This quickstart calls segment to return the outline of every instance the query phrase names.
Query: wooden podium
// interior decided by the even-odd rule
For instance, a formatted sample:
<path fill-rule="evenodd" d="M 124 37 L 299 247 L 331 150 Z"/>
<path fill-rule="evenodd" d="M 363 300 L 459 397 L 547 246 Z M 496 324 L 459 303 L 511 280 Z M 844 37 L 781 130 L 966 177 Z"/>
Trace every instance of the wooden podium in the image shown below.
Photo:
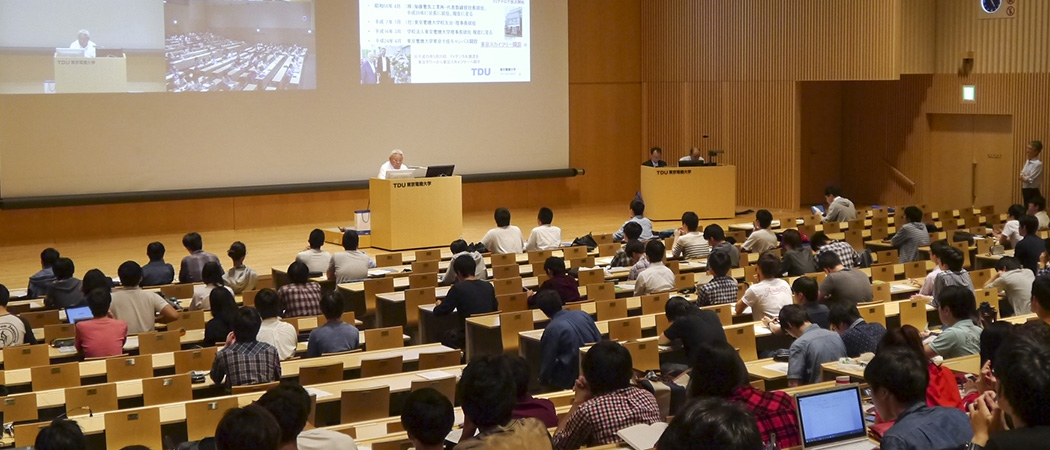
<path fill-rule="evenodd" d="M 645 204 L 645 216 L 655 220 L 680 220 L 683 213 L 687 211 L 693 211 L 702 219 L 735 218 L 736 198 L 736 166 L 666 167 L 656 168 L 641 166 L 641 191 Z"/>
<path fill-rule="evenodd" d="M 55 56 L 54 61 L 55 93 L 102 93 L 127 92 L 127 63 L 126 56 L 89 58 L 83 57 L 71 57 Z"/>
<path fill-rule="evenodd" d="M 462 206 L 462 180 L 460 176 L 389 180 L 374 178 L 369 180 L 371 217 L 371 247 L 392 251 L 446 246 L 463 235 Z"/>

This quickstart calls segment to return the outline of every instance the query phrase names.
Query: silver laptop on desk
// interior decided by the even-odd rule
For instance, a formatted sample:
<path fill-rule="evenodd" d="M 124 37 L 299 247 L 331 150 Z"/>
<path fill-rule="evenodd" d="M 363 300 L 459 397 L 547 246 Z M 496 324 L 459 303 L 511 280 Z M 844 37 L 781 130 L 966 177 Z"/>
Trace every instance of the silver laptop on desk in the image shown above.
<path fill-rule="evenodd" d="M 855 384 L 826 390 L 797 394 L 796 399 L 796 406 L 804 449 L 823 449 L 870 450 L 876 445 L 868 439 L 859 389 Z"/>

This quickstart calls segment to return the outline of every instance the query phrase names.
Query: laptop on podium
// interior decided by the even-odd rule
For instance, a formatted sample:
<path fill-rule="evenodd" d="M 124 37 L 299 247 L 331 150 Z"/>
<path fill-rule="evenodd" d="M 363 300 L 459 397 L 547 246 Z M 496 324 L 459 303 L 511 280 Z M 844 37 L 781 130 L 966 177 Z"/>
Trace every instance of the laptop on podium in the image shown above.
<path fill-rule="evenodd" d="M 876 445 L 868 440 L 859 388 L 855 384 L 830 389 L 799 394 L 795 397 L 803 447 L 803 449 L 870 450 Z"/>

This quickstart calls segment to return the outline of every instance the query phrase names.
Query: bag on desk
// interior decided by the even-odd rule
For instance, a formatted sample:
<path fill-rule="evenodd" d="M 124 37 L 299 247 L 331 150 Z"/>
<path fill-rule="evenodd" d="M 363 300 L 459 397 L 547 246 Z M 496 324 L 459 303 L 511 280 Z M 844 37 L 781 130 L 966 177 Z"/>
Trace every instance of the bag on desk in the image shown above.
<path fill-rule="evenodd" d="M 592 251 L 597 249 L 598 245 L 590 232 L 587 235 L 576 238 L 573 240 L 571 246 L 583 246 L 587 247 L 588 251 Z"/>

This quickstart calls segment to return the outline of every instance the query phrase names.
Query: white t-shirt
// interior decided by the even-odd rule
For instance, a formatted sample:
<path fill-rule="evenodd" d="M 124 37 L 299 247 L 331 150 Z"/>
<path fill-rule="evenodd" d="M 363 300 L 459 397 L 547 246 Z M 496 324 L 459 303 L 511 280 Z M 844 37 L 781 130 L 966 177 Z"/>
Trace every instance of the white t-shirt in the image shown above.
<path fill-rule="evenodd" d="M 330 266 L 332 257 L 330 253 L 326 251 L 310 248 L 297 254 L 296 261 L 302 262 L 306 264 L 311 274 L 316 273 L 325 273 Z"/>
<path fill-rule="evenodd" d="M 257 336 L 257 340 L 274 346 L 277 350 L 281 360 L 285 360 L 295 355 L 298 339 L 295 329 L 291 324 L 281 321 L 278 317 L 263 319 Z"/>
<path fill-rule="evenodd" d="M 547 250 L 558 249 L 561 245 L 561 228 L 547 224 L 538 226 L 532 229 L 525 247 L 525 251 Z"/>
<path fill-rule="evenodd" d="M 480 241 L 491 253 L 500 254 L 514 254 L 523 253 L 524 249 L 524 238 L 519 228 L 512 225 L 505 227 L 498 227 L 490 229 Z"/>
<path fill-rule="evenodd" d="M 392 164 L 388 161 L 381 165 L 377 178 L 382 179 L 386 179 L 386 175 L 388 171 L 406 169 L 407 167 L 403 162 L 400 168 L 394 168 Z"/>
<path fill-rule="evenodd" d="M 79 40 L 75 40 L 70 44 L 69 49 L 85 49 L 84 56 L 88 58 L 92 58 L 96 57 L 96 44 L 92 41 L 89 40 L 87 46 L 80 46 Z"/>
<path fill-rule="evenodd" d="M 138 287 L 113 290 L 110 311 L 114 318 L 128 322 L 128 335 L 154 331 L 156 314 L 169 305 L 164 298 L 152 292 L 144 291 Z"/>
<path fill-rule="evenodd" d="M 210 301 L 210 294 L 212 290 L 218 287 L 217 285 L 198 285 L 194 287 L 194 292 L 189 310 L 211 310 Z M 234 294 L 233 290 L 227 286 L 223 286 L 233 294 Z"/>
<path fill-rule="evenodd" d="M 1019 220 L 1009 220 L 1003 227 L 1002 231 L 1002 235 L 1006 236 L 1010 240 L 1011 248 L 1015 248 L 1017 244 L 1022 238 L 1019 233 Z"/>
<path fill-rule="evenodd" d="M 311 429 L 300 433 L 297 437 L 296 442 L 298 450 L 331 450 L 335 449 L 344 450 L 357 450 L 358 448 L 353 438 L 348 435 L 330 430 L 322 429 Z"/>
<path fill-rule="evenodd" d="M 12 314 L 0 315 L 0 347 L 5 347 L 23 344 L 27 333 L 26 328 L 26 324 L 18 317 Z"/>
<path fill-rule="evenodd" d="M 791 288 L 785 280 L 777 278 L 763 280 L 749 287 L 742 298 L 743 303 L 751 307 L 754 320 L 758 321 L 765 317 L 773 318 L 778 316 L 780 311 L 783 306 L 792 304 L 792 297 Z"/>
<path fill-rule="evenodd" d="M 336 283 L 343 283 L 355 280 L 359 280 L 367 278 L 368 274 L 368 269 L 376 267 L 376 263 L 365 253 L 359 250 L 338 252 L 332 255 L 329 270 L 334 271 Z"/>

